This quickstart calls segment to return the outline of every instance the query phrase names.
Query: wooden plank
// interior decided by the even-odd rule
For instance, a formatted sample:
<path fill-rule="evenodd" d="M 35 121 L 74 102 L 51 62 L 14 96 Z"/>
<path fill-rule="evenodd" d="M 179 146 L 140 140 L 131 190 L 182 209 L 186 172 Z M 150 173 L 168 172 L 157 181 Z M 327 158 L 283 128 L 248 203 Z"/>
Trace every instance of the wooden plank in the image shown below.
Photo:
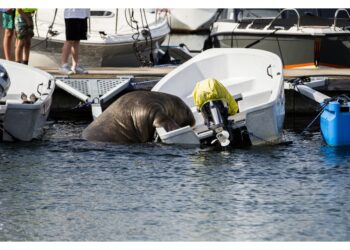
<path fill-rule="evenodd" d="M 304 76 L 315 76 L 313 77 L 320 76 L 335 76 L 350 77 L 350 68 L 315 68 L 313 69 L 284 69 L 284 73 L 283 73 L 285 78 L 292 78 Z"/>
<path fill-rule="evenodd" d="M 88 74 L 82 75 L 71 75 L 72 78 L 77 77 L 82 78 L 106 78 L 114 76 L 123 75 L 132 75 L 136 77 L 140 76 L 157 77 L 163 77 L 177 67 L 171 66 L 169 67 L 106 67 L 92 68 L 88 68 Z M 329 76 L 340 77 L 344 79 L 350 78 L 350 68 L 344 68 L 340 69 L 336 68 L 316 68 L 312 69 L 284 69 L 283 72 L 285 78 L 295 78 L 305 76 Z M 62 75 L 57 68 L 42 68 L 41 69 L 51 74 L 56 75 Z"/>
<path fill-rule="evenodd" d="M 86 77 L 107 76 L 126 75 L 141 76 L 139 75 L 146 76 L 163 76 L 172 71 L 176 67 L 101 67 L 99 68 L 87 68 L 88 74 L 84 76 Z M 51 74 L 56 75 L 63 75 L 59 72 L 58 68 L 45 68 L 41 67 L 40 69 L 41 69 Z M 80 78 L 83 75 L 79 75 Z"/>

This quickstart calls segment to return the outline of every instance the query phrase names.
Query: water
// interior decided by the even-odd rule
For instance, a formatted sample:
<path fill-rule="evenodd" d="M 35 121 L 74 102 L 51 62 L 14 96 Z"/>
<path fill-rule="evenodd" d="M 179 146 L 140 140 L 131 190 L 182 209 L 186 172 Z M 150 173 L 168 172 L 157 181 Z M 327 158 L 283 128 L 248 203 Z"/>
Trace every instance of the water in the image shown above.
<path fill-rule="evenodd" d="M 285 130 L 285 138 L 294 142 L 290 145 L 268 146 L 245 149 L 236 149 L 223 152 L 210 149 L 188 148 L 155 144 L 133 145 L 121 145 L 86 142 L 80 139 L 81 130 L 87 125 L 60 122 L 52 125 L 42 141 L 27 143 L 4 143 L 0 145 L 0 241 L 350 241 L 350 235 L 350 148 L 332 148 L 323 144 L 320 134 L 316 132 L 304 137 L 290 130 Z"/>

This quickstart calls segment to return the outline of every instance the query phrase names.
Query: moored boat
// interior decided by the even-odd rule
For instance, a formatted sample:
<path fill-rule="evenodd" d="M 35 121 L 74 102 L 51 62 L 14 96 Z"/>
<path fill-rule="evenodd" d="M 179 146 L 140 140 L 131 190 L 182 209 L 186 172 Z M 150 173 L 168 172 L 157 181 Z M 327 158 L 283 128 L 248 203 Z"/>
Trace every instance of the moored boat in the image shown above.
<path fill-rule="evenodd" d="M 232 121 L 232 130 L 238 129 L 240 134 L 245 136 L 251 145 L 255 145 L 275 143 L 281 142 L 283 125 L 285 112 L 284 105 L 285 101 L 283 84 L 282 63 L 279 57 L 273 53 L 261 50 L 251 49 L 210 49 L 205 51 L 186 62 L 168 74 L 157 83 L 152 90 L 172 94 L 178 96 L 191 108 L 196 121 L 196 125 L 192 128 L 199 140 L 193 140 L 194 144 L 199 141 L 202 141 L 213 136 L 203 117 L 202 113 L 195 104 L 193 97 L 193 91 L 197 83 L 208 78 L 214 78 L 218 80 L 236 100 L 240 112 L 227 118 Z M 181 132 L 172 131 L 168 132 L 174 134 L 181 136 Z M 183 130 L 188 138 L 188 128 Z M 167 133 L 163 133 L 163 136 L 167 137 Z M 176 141 L 181 143 L 181 140 Z"/>
<path fill-rule="evenodd" d="M 89 67 L 110 66 L 145 66 L 154 63 L 154 57 L 157 46 L 161 44 L 170 31 L 166 18 L 163 16 L 157 16 L 156 13 L 150 12 L 143 9 L 91 9 L 91 15 L 89 19 L 88 36 L 88 40 L 81 40 L 80 51 L 80 60 L 84 65 Z M 63 9 L 39 9 L 35 18 L 35 35 L 32 42 L 32 49 L 30 57 L 30 64 L 34 66 L 47 67 L 59 67 L 62 49 L 65 38 L 65 29 Z"/>
<path fill-rule="evenodd" d="M 198 31 L 209 30 L 210 26 L 215 19 L 217 12 L 218 14 L 218 9 L 200 8 L 193 9 L 187 8 L 175 8 L 170 10 L 170 24 L 172 31 L 179 32 L 194 32 Z"/>
<path fill-rule="evenodd" d="M 213 26 L 208 44 L 216 48 L 253 48 L 266 50 L 277 54 L 281 59 L 285 68 L 308 67 L 317 67 L 321 66 L 332 67 L 350 67 L 350 47 L 349 43 L 350 35 L 350 15 L 346 9 L 235 9 L 229 9 L 224 11 L 221 18 Z"/>
<path fill-rule="evenodd" d="M 3 83 L 7 82 L 7 89 L 3 88 L 2 94 L 0 100 L 0 141 L 29 141 L 40 138 L 43 135 L 44 127 L 48 117 L 52 100 L 52 96 L 55 86 L 54 78 L 49 74 L 33 67 L 4 60 L 0 60 L 1 69 L 0 76 Z"/>

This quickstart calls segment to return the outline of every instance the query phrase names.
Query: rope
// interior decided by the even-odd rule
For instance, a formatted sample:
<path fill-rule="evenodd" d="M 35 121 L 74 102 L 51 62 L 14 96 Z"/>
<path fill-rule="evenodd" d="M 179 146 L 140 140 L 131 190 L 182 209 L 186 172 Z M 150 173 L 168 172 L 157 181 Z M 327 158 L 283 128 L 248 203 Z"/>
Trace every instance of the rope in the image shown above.
<path fill-rule="evenodd" d="M 266 38 L 274 34 L 279 30 L 280 30 L 279 28 L 275 28 L 273 32 L 267 34 L 261 38 L 251 43 L 246 46 L 245 47 L 245 48 L 249 48 L 255 45 Z"/>
<path fill-rule="evenodd" d="M 328 104 L 329 103 L 324 103 L 326 104 L 323 104 L 319 112 L 316 116 L 307 126 L 301 133 L 302 134 L 306 133 L 308 130 L 320 116 L 321 115 Z"/>
<path fill-rule="evenodd" d="M 152 56 L 153 48 L 153 44 L 151 33 L 148 24 L 145 12 L 144 10 L 140 9 L 140 13 L 142 26 L 143 30 L 140 32 L 139 26 L 137 21 L 134 16 L 134 10 L 132 9 L 126 9 L 125 12 L 125 18 L 127 23 L 132 29 L 137 31 L 132 35 L 132 39 L 134 40 L 133 47 L 135 55 L 137 59 L 140 63 L 140 66 L 152 66 L 153 64 L 152 59 L 153 61 L 153 54 Z M 151 50 L 150 59 L 143 55 L 143 54 L 148 44 L 148 37 L 150 37 L 151 43 Z M 141 33 L 145 40 L 145 46 L 141 46 L 143 45 L 139 43 L 143 41 L 139 39 Z M 144 23 L 145 21 L 146 25 Z"/>
<path fill-rule="evenodd" d="M 349 102 L 350 100 L 350 99 L 347 95 L 343 94 L 340 94 L 340 95 L 326 99 L 325 98 L 324 102 L 315 118 L 308 124 L 308 126 L 300 133 L 303 134 L 308 131 L 308 130 L 321 115 L 329 103 L 333 101 L 336 101 L 340 103 Z"/>
<path fill-rule="evenodd" d="M 46 49 L 48 46 L 48 40 L 53 37 L 59 34 L 57 33 L 59 32 L 52 30 L 54 25 L 57 14 L 58 9 L 56 7 L 53 19 L 51 23 L 48 27 L 47 33 L 46 34 L 45 39 L 31 46 L 31 50 L 32 49 L 45 42 L 46 44 Z M 40 37 L 38 28 L 37 23 L 37 13 L 35 13 L 35 24 L 38 36 L 39 37 Z"/>

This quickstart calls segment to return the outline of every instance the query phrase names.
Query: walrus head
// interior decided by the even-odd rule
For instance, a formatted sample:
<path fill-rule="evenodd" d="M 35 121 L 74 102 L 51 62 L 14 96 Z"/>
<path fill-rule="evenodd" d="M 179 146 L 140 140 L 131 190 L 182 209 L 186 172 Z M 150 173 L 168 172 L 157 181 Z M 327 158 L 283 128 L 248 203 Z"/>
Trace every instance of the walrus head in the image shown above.
<path fill-rule="evenodd" d="M 175 130 L 175 129 L 186 126 L 191 126 L 191 127 L 195 125 L 195 119 L 190 108 L 178 97 L 173 95 L 162 93 L 157 93 L 165 96 L 164 100 L 160 103 L 159 103 L 162 108 L 155 118 L 153 123 L 154 127 L 163 127 L 167 131 Z"/>

